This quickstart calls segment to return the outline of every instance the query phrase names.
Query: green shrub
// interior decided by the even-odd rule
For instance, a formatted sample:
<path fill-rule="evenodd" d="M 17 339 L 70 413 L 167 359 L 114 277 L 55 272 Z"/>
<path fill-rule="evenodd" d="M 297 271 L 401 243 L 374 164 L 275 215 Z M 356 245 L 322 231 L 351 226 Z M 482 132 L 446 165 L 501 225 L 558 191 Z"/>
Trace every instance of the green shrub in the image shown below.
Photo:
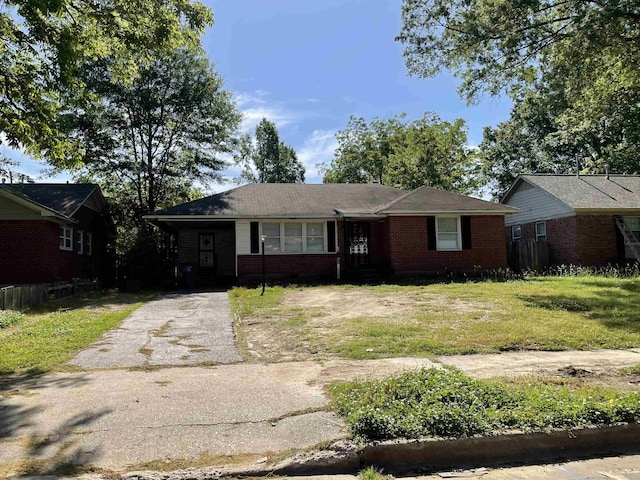
<path fill-rule="evenodd" d="M 587 426 L 601 426 L 640 421 L 640 393 L 622 393 L 611 390 L 592 388 L 571 388 L 567 386 L 542 383 L 538 380 L 529 384 L 474 380 L 456 370 L 424 369 L 380 381 L 333 385 L 331 389 L 337 411 L 345 418 L 354 437 L 370 440 L 431 436 L 460 438 L 478 435 L 488 435 L 515 429 L 530 432 L 562 428 L 566 429 Z"/>
<path fill-rule="evenodd" d="M 15 324 L 22 320 L 24 316 L 24 314 L 18 311 L 10 310 L 0 310 L 0 328 L 6 328 Z"/>

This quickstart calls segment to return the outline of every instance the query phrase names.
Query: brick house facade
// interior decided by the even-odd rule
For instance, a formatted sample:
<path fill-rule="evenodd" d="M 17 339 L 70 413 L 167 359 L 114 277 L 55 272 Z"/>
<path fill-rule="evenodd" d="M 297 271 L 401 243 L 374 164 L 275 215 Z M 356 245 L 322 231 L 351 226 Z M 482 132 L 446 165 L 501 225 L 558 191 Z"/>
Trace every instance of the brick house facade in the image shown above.
<path fill-rule="evenodd" d="M 378 185 L 331 184 L 319 185 L 277 184 L 250 184 L 236 189 L 158 212 L 146 217 L 152 223 L 176 235 L 178 240 L 178 272 L 196 271 L 199 285 L 212 278 L 249 279 L 261 276 L 263 267 L 268 277 L 322 277 L 330 279 L 364 273 L 396 275 L 506 268 L 506 249 L 503 237 L 505 215 L 515 213 L 516 209 L 440 190 L 423 187 L 410 192 Z"/>
<path fill-rule="evenodd" d="M 640 237 L 640 176 L 596 175 L 590 176 L 560 175 L 520 175 L 500 202 L 520 208 L 520 212 L 506 219 L 506 242 L 530 241 L 540 239 L 548 243 L 550 265 L 577 265 L 601 267 L 636 260 L 616 223 L 616 217 L 624 219 L 636 233 L 636 237 Z"/>
<path fill-rule="evenodd" d="M 74 278 L 91 279 L 98 278 L 109 285 L 114 276 L 114 266 L 108 247 L 116 232 L 106 213 L 106 205 L 97 185 L 49 184 L 5 184 L 0 187 L 0 284 L 33 284 L 69 281 Z"/>

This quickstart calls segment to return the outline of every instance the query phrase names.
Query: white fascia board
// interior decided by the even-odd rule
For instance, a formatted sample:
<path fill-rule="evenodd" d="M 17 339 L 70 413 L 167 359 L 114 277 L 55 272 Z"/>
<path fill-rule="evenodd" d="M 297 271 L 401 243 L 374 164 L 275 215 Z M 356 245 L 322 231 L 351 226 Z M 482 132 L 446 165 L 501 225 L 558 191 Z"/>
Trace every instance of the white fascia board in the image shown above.
<path fill-rule="evenodd" d="M 228 221 L 240 219 L 247 220 L 276 219 L 298 219 L 302 220 L 307 219 L 334 219 L 338 216 L 326 215 L 285 215 L 281 214 L 279 215 L 250 216 L 246 215 L 223 216 L 217 215 L 174 215 L 170 216 L 150 215 L 143 216 L 144 219 L 149 220 L 174 221 L 180 222 L 181 221 L 187 222 L 194 221 Z"/>
<path fill-rule="evenodd" d="M 448 210 L 412 212 L 391 212 L 386 214 L 386 216 L 413 216 L 436 215 L 484 215 L 509 215 L 518 213 L 519 209 L 512 211 L 466 211 L 458 211 Z"/>

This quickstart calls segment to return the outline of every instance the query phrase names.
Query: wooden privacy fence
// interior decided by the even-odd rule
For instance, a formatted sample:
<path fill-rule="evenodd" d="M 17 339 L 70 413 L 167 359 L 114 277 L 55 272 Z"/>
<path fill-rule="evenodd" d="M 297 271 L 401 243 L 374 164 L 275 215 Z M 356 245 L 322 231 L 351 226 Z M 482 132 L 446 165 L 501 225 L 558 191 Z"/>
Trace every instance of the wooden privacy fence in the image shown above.
<path fill-rule="evenodd" d="M 97 281 L 74 280 L 72 283 L 67 282 L 47 284 L 20 285 L 0 287 L 0 310 L 5 309 L 18 310 L 28 306 L 43 304 L 50 299 L 64 298 L 88 291 L 97 289 Z"/>
<path fill-rule="evenodd" d="M 531 270 L 538 271 L 542 270 L 548 267 L 550 263 L 549 246 L 548 242 L 544 240 L 526 239 L 528 240 L 521 240 L 509 243 L 508 252 L 508 263 L 510 268 L 515 271 Z"/>

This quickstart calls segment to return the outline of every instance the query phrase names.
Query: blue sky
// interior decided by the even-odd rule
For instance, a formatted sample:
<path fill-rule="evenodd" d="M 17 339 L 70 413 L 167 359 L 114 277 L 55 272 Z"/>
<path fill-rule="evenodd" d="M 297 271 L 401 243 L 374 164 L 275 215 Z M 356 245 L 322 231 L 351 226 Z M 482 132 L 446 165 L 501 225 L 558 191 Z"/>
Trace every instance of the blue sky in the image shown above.
<path fill-rule="evenodd" d="M 402 55 L 402 45 L 394 40 L 400 29 L 401 0 L 204 0 L 214 13 L 215 26 L 207 30 L 203 40 L 204 49 L 225 80 L 225 87 L 234 93 L 237 104 L 244 114 L 243 130 L 253 132 L 256 124 L 264 117 L 276 123 L 282 140 L 293 147 L 307 167 L 307 183 L 320 183 L 321 179 L 314 166 L 319 162 L 330 162 L 336 145 L 334 134 L 345 127 L 350 115 L 361 116 L 370 121 L 374 117 L 385 118 L 405 112 L 410 119 L 421 118 L 426 111 L 433 111 L 443 119 L 464 118 L 468 125 L 470 146 L 481 142 L 483 126 L 496 124 L 508 117 L 510 103 L 507 99 L 485 98 L 476 106 L 469 107 L 459 98 L 456 89 L 459 82 L 447 73 L 431 79 L 408 78 Z M 21 170 L 36 178 L 44 165 L 24 159 Z M 21 156 L 0 146 L 1 152 L 17 159 Z M 219 191 L 230 185 L 211 185 L 210 191 Z M 224 173 L 230 178 L 237 174 L 233 167 Z M 64 175 L 53 180 L 66 180 Z"/>

